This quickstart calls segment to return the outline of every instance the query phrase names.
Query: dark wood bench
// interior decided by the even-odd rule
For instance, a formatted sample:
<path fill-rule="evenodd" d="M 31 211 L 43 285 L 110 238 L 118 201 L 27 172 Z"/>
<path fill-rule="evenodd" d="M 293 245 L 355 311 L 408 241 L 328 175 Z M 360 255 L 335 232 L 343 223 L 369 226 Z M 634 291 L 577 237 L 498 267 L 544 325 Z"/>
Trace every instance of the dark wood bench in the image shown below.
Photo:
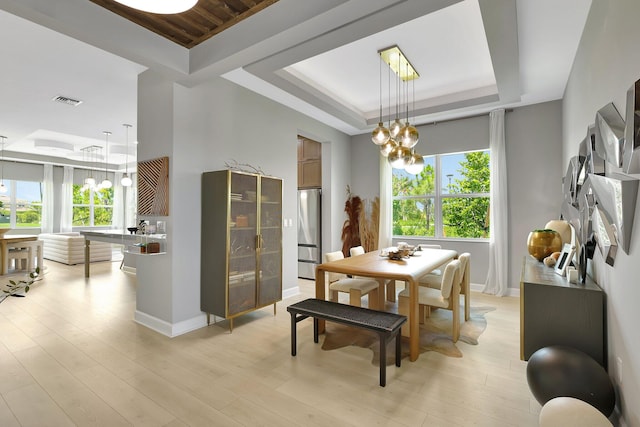
<path fill-rule="evenodd" d="M 401 337 L 400 333 L 401 327 L 407 320 L 406 316 L 343 304 L 335 302 L 311 298 L 288 306 L 287 310 L 291 315 L 291 355 L 296 357 L 296 326 L 298 322 L 309 317 L 313 317 L 314 333 L 314 342 L 318 344 L 318 320 L 321 319 L 373 331 L 379 335 L 380 345 L 380 386 L 386 386 L 386 347 L 389 341 L 395 338 L 396 348 L 396 366 L 401 367 Z"/>

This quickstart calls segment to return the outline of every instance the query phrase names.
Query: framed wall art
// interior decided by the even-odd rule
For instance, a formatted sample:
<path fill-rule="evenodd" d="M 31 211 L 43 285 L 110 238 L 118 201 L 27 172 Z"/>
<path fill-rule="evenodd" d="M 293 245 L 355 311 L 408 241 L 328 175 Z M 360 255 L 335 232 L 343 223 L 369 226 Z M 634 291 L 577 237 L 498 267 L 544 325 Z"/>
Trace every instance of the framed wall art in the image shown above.
<path fill-rule="evenodd" d="M 169 187 L 169 158 L 165 156 L 160 158 L 138 162 L 137 170 L 138 174 L 138 215 L 168 216 L 169 212 L 169 197 L 168 193 Z"/>

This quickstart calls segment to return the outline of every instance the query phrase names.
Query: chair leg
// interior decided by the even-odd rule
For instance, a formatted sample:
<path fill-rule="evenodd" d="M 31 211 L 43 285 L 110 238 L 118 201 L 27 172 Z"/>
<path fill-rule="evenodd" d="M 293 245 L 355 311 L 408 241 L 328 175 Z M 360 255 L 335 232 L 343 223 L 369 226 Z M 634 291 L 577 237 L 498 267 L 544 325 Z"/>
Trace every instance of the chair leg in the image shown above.
<path fill-rule="evenodd" d="M 338 302 L 338 291 L 330 290 L 329 291 L 329 296 L 330 300 L 334 302 Z"/>
<path fill-rule="evenodd" d="M 419 307 L 419 322 L 420 324 L 424 324 L 425 320 L 425 311 L 428 310 L 428 306 L 426 306 L 422 304 L 420 304 Z"/>
<path fill-rule="evenodd" d="M 362 294 L 360 290 L 358 289 L 350 289 L 350 305 L 361 307 L 362 303 L 361 298 L 362 300 Z"/>
<path fill-rule="evenodd" d="M 396 285 L 395 280 L 388 280 L 386 284 L 386 288 L 387 296 L 386 294 L 387 301 L 392 302 L 396 302 Z"/>
<path fill-rule="evenodd" d="M 468 281 L 465 283 L 464 298 L 464 317 L 467 322 L 470 318 L 470 284 Z"/>
<path fill-rule="evenodd" d="M 380 307 L 379 288 L 378 288 L 371 290 L 368 294 L 368 308 L 376 310 L 380 310 L 381 308 Z"/>
<path fill-rule="evenodd" d="M 398 314 L 400 314 L 409 317 L 410 314 L 409 299 L 408 297 L 400 296 L 398 298 Z M 410 337 L 410 329 L 409 322 L 405 322 L 401 329 L 401 335 L 405 337 Z"/>
<path fill-rule="evenodd" d="M 452 307 L 452 319 L 453 317 L 452 336 L 454 343 L 458 341 L 460 333 L 460 328 L 459 305 L 459 297 L 455 296 L 452 298 L 454 299 Z"/>

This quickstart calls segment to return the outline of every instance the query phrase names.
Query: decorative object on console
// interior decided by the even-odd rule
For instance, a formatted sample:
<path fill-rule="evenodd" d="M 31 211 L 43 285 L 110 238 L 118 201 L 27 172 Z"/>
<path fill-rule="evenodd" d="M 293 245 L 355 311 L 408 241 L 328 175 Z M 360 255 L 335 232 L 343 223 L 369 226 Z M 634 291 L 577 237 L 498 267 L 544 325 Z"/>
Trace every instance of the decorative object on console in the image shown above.
<path fill-rule="evenodd" d="M 564 244 L 563 248 L 555 264 L 554 270 L 558 275 L 564 276 L 567 268 L 571 263 L 573 258 L 574 252 L 574 248 L 569 244 Z"/>
<path fill-rule="evenodd" d="M 572 239 L 573 231 L 568 221 L 560 219 L 551 220 L 546 223 L 544 229 L 550 229 L 556 231 L 560 235 L 562 243 L 571 243 Z"/>
<path fill-rule="evenodd" d="M 559 233 L 551 229 L 538 229 L 529 233 L 527 243 L 529 254 L 539 261 L 541 261 L 546 257 L 550 255 L 554 252 L 560 251 L 562 247 L 562 240 Z"/>

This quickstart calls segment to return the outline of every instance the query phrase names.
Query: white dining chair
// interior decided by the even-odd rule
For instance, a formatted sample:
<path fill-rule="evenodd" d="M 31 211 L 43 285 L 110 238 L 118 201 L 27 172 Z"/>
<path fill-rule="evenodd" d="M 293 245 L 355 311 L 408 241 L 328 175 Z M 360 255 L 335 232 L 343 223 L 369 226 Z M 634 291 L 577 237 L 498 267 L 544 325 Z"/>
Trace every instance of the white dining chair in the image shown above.
<path fill-rule="evenodd" d="M 470 317 L 470 253 L 466 252 L 458 256 L 458 260 L 460 260 L 460 269 L 461 273 L 460 278 L 460 294 L 464 296 L 464 318 L 466 322 Z M 440 289 L 442 286 L 442 269 L 437 270 L 421 277 L 419 283 L 420 286 L 436 289 Z"/>
<path fill-rule="evenodd" d="M 328 277 L 329 281 L 329 294 L 330 300 L 338 302 L 338 292 L 344 292 L 349 294 L 349 304 L 360 307 L 362 304 L 362 297 L 368 294 L 368 307 L 374 309 L 378 309 L 379 301 L 379 282 L 373 279 L 365 278 L 350 278 L 343 274 L 330 272 Z M 325 263 L 339 260 L 344 258 L 342 251 L 328 252 L 324 256 Z"/>
<path fill-rule="evenodd" d="M 424 317 L 430 315 L 430 308 L 434 307 L 451 310 L 452 312 L 452 334 L 453 342 L 457 342 L 460 332 L 459 303 L 460 281 L 460 260 L 454 260 L 447 264 L 442 275 L 442 285 L 440 289 L 418 286 L 418 302 L 420 309 L 420 323 L 424 323 Z M 409 316 L 410 312 L 409 295 L 409 289 L 405 287 L 398 295 L 399 300 L 398 305 L 398 313 Z M 405 324 L 403 331 L 403 335 L 408 336 L 409 332 Z"/>
<path fill-rule="evenodd" d="M 378 291 L 379 295 L 379 299 L 378 306 L 381 310 L 385 304 L 385 294 L 387 300 L 391 302 L 395 302 L 395 295 L 396 289 L 395 284 L 395 280 L 375 279 L 378 281 L 379 285 Z M 366 253 L 362 246 L 356 246 L 351 248 L 350 249 L 350 256 L 352 257 L 362 255 Z M 358 278 L 369 279 L 369 278 L 357 276 L 355 277 Z M 386 289 L 386 295 L 385 292 L 385 287 Z"/>

